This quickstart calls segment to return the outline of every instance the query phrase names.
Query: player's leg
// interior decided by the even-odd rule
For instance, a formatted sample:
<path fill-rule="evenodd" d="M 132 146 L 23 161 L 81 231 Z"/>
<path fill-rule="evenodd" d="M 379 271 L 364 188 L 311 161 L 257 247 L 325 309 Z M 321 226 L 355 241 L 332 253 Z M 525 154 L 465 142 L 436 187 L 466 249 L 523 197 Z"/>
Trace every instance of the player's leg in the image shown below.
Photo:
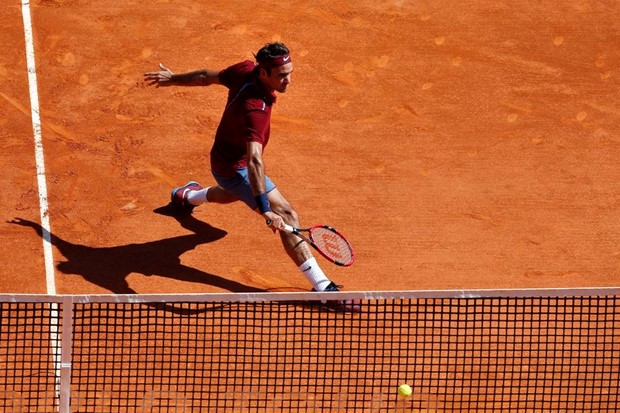
<path fill-rule="evenodd" d="M 226 204 L 238 201 L 239 199 L 237 196 L 229 192 L 220 186 L 218 185 L 206 188 L 204 193 L 197 193 L 195 199 L 199 201 L 202 199 L 206 199 L 206 202 L 222 204 Z"/>
<path fill-rule="evenodd" d="M 300 221 L 297 213 L 277 188 L 274 188 L 268 192 L 268 197 L 271 209 L 277 214 L 281 216 L 286 223 L 294 227 L 300 227 Z M 279 233 L 281 234 L 283 245 L 287 253 L 298 266 L 302 264 L 307 260 L 312 257 L 312 253 L 309 247 L 305 242 L 301 242 L 300 238 L 291 234 L 284 232 Z"/>
<path fill-rule="evenodd" d="M 339 291 L 340 287 L 328 279 L 313 256 L 309 246 L 298 237 L 287 232 L 280 232 L 283 246 L 291 258 L 298 266 L 300 270 L 313 286 L 313 291 L 327 291 L 334 292 Z M 297 213 L 277 188 L 268 192 L 268 197 L 272 211 L 283 217 L 284 221 L 288 224 L 295 227 L 300 227 L 299 217 Z M 358 302 L 351 300 L 332 300 L 322 303 L 326 308 L 332 311 L 359 312 L 361 308 Z"/>
<path fill-rule="evenodd" d="M 281 232 L 280 235 L 284 248 L 293 261 L 310 282 L 315 290 L 324 291 L 334 284 L 328 279 L 313 256 L 309 246 L 293 234 Z M 220 187 L 246 204 L 253 210 L 258 211 L 256 201 L 250 185 L 247 168 L 238 169 L 235 177 L 223 177 L 213 174 Z M 298 227 L 300 226 L 298 215 L 268 176 L 265 176 L 265 187 L 272 210 L 283 218 L 287 224 Z M 211 190 L 208 195 L 211 196 Z"/>
<path fill-rule="evenodd" d="M 280 235 L 283 247 L 289 256 L 312 285 L 315 291 L 323 291 L 330 288 L 337 288 L 336 285 L 329 280 L 314 257 L 309 246 L 298 237 L 293 234 L 281 231 Z M 272 210 L 283 218 L 286 223 L 294 227 L 300 227 L 299 217 L 297 213 L 286 199 L 276 187 L 267 193 Z"/>
<path fill-rule="evenodd" d="M 223 204 L 234 202 L 240 200 L 237 196 L 227 191 L 219 185 L 204 188 L 198 183 L 194 181 L 190 181 L 186 185 L 172 189 L 171 200 L 174 205 L 191 213 L 195 207 L 203 203 L 208 202 Z"/>

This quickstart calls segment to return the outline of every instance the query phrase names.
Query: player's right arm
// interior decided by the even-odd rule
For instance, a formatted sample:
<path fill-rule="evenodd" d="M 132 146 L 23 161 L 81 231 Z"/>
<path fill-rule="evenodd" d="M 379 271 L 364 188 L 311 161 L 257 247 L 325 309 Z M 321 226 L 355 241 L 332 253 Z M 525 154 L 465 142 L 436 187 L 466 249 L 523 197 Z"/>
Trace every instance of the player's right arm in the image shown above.
<path fill-rule="evenodd" d="M 262 195 L 266 197 L 265 178 L 265 171 L 262 153 L 263 148 L 262 143 L 251 141 L 247 143 L 247 159 L 248 175 L 252 191 L 256 198 L 258 204 L 260 203 L 259 199 Z M 282 217 L 270 209 L 267 201 L 267 210 L 261 210 L 260 204 L 257 210 L 274 230 L 283 230 L 285 223 Z"/>
<path fill-rule="evenodd" d="M 144 80 L 150 83 L 148 85 L 163 86 L 207 86 L 213 84 L 221 84 L 219 77 L 219 71 L 204 69 L 178 74 L 173 73 L 172 71 L 160 63 L 159 66 L 161 70 L 160 71 L 144 73 Z"/>

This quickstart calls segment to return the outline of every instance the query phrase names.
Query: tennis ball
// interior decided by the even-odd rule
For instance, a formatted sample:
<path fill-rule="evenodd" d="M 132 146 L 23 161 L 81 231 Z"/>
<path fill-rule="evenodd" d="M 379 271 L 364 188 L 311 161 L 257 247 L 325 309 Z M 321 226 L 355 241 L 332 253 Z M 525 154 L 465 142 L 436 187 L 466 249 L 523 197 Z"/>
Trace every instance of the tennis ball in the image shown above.
<path fill-rule="evenodd" d="M 412 393 L 412 388 L 407 384 L 401 384 L 398 388 L 398 393 L 401 397 L 405 398 L 410 396 Z"/>

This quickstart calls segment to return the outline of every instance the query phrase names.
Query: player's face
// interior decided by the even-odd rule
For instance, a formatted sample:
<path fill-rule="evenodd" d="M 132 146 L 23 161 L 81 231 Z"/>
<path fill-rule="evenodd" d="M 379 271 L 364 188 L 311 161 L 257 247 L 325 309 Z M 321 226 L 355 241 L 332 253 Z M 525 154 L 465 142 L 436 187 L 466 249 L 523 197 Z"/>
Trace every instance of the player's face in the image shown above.
<path fill-rule="evenodd" d="M 265 76 L 264 80 L 268 88 L 277 92 L 282 93 L 286 92 L 288 87 L 291 82 L 291 77 L 293 70 L 293 63 L 287 63 L 287 64 L 271 69 L 271 72 Z"/>

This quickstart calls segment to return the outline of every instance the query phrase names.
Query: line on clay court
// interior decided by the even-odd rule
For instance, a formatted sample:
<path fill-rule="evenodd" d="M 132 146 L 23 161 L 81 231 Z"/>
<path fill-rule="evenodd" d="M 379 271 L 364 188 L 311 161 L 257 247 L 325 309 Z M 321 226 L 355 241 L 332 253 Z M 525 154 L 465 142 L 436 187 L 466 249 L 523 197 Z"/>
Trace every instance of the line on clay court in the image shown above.
<path fill-rule="evenodd" d="M 34 135 L 35 156 L 41 220 L 43 245 L 46 279 L 46 290 L 48 294 L 56 294 L 55 278 L 53 261 L 47 190 L 42 139 L 37 83 L 34 52 L 30 6 L 29 0 L 22 0 L 21 4 L 24 28 L 25 42 L 31 110 L 31 116 Z"/>
<path fill-rule="evenodd" d="M 36 72 L 32 31 L 32 26 L 29 0 L 21 0 L 23 22 L 24 28 L 26 54 L 31 111 L 31 116 L 34 136 L 35 156 L 41 220 L 47 294 L 55 295 L 56 291 L 51 242 L 51 233 L 49 215 L 46 179 L 43 148 Z M 58 331 L 59 319 L 59 307 L 57 303 L 51 303 L 50 336 L 50 343 L 56 380 L 56 393 L 59 394 L 62 378 L 61 339 Z"/>

